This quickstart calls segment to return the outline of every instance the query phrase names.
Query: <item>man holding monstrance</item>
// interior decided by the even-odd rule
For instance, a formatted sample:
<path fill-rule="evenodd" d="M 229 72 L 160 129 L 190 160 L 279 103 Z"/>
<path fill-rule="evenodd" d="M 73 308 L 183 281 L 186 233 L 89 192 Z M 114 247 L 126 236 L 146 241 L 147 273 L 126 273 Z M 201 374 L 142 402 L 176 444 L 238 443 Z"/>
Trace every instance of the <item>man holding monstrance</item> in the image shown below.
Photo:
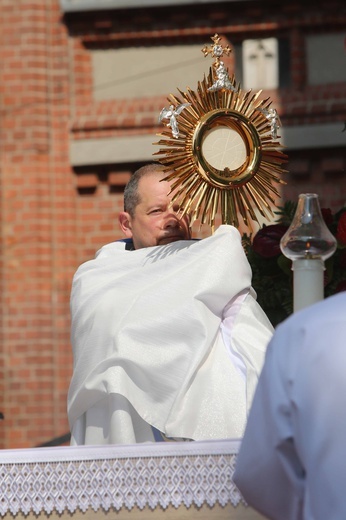
<path fill-rule="evenodd" d="M 124 210 L 118 218 L 126 239 L 103 246 L 94 259 L 81 265 L 74 276 L 71 301 L 74 371 L 68 397 L 68 409 L 73 444 L 106 444 L 147 442 L 161 440 L 198 440 L 241 437 L 243 432 L 272 327 L 256 300 L 251 284 L 251 270 L 242 247 L 238 219 L 246 225 L 257 220 L 257 211 L 264 216 L 271 212 L 272 193 L 277 194 L 271 182 L 281 182 L 278 175 L 285 158 L 271 133 L 270 120 L 265 116 L 271 102 L 259 100 L 259 94 L 243 93 L 225 68 L 220 58 L 231 49 L 221 47 L 219 36 L 215 34 L 212 47 L 202 49 L 215 60 L 208 77 L 198 84 L 197 91 L 180 92 L 182 98 L 169 95 L 169 107 L 160 112 L 160 120 L 168 126 L 161 135 L 158 163 L 148 165 L 134 173 L 124 193 Z M 212 236 L 202 240 L 191 239 L 191 226 L 197 220 L 212 227 Z M 220 209 L 222 225 L 215 231 L 215 219 Z"/>

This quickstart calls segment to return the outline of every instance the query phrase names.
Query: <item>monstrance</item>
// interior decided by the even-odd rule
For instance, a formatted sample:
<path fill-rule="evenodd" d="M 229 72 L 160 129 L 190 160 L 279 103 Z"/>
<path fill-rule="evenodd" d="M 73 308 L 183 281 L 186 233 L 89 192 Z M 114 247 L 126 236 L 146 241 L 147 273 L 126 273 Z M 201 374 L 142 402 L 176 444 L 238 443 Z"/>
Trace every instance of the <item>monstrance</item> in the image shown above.
<path fill-rule="evenodd" d="M 212 37 L 213 45 L 202 49 L 204 56 L 211 55 L 214 61 L 207 77 L 198 83 L 197 90 L 193 91 L 188 87 L 186 92 L 179 90 L 180 97 L 170 94 L 168 98 L 169 107 L 162 110 L 158 119 L 169 128 L 158 135 L 162 138 L 156 145 L 163 147 L 153 155 L 160 155 L 159 162 L 164 165 L 167 172 L 166 180 L 172 181 L 173 201 L 179 203 L 182 209 L 182 214 L 190 213 L 193 221 L 200 219 L 201 224 L 207 223 L 214 229 L 216 215 L 220 209 L 222 223 L 239 227 L 239 216 L 247 227 L 252 228 L 251 222 L 258 222 L 258 213 L 267 219 L 272 213 L 272 207 L 275 203 L 273 195 L 279 197 L 279 193 L 272 183 L 285 184 L 280 177 L 284 171 L 282 167 L 287 159 L 278 140 L 278 130 L 281 124 L 277 111 L 271 107 L 271 99 L 260 99 L 261 92 L 242 91 L 233 74 L 230 78 L 228 70 L 221 58 L 231 52 L 230 46 L 222 47 L 220 35 L 216 34 Z"/>

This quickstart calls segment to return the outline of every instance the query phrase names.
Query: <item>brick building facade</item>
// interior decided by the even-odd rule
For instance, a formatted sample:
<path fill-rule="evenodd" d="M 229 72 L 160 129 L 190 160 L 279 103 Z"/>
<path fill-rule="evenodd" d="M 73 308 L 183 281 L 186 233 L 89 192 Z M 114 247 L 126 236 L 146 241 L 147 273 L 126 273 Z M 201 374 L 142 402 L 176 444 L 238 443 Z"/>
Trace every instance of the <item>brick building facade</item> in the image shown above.
<path fill-rule="evenodd" d="M 167 102 L 167 95 L 179 88 L 194 87 L 209 66 L 198 50 L 217 32 L 233 45 L 234 52 L 228 63 L 245 82 L 248 72 L 256 84 L 258 79 L 249 68 L 251 57 L 246 61 L 244 41 L 268 43 L 274 38 L 276 42 L 277 85 L 266 85 L 262 95 L 271 97 L 281 117 L 283 139 L 289 159 L 285 186 L 282 190 L 282 199 L 296 199 L 299 193 L 314 192 L 319 193 L 321 205 L 337 209 L 346 202 L 346 55 L 345 46 L 346 8 L 342 0 L 276 2 L 269 0 L 210 2 L 183 1 L 171 2 L 116 2 L 112 0 L 0 0 L 1 15 L 0 68 L 0 212 L 0 283 L 1 287 L 0 356 L 0 410 L 5 415 L 0 424 L 0 448 L 36 446 L 67 432 L 66 396 L 72 369 L 72 359 L 69 338 L 69 297 L 73 273 L 79 264 L 91 258 L 100 246 L 120 237 L 116 217 L 122 206 L 122 190 L 132 171 L 139 165 L 152 160 L 160 110 Z M 203 237 L 209 231 L 196 228 L 196 233 Z"/>

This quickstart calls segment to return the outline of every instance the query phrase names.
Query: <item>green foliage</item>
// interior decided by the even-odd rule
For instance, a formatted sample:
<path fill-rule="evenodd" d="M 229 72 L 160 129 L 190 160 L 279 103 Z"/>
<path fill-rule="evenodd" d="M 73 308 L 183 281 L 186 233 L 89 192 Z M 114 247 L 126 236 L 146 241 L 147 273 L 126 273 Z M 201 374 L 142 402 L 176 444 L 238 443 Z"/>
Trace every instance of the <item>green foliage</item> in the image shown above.
<path fill-rule="evenodd" d="M 274 327 L 289 316 L 293 311 L 293 281 L 292 262 L 282 254 L 277 253 L 280 236 L 278 233 L 275 241 L 273 229 L 285 232 L 278 226 L 285 226 L 289 227 L 296 211 L 297 203 L 288 201 L 276 211 L 277 219 L 273 226 L 264 227 L 257 233 L 257 250 L 263 253 L 259 254 L 254 246 L 254 237 L 244 234 L 242 238 L 244 248 L 253 272 L 252 285 L 257 294 L 257 300 L 267 315 Z M 346 290 L 346 207 L 333 214 L 328 208 L 322 211 L 327 219 L 326 223 L 330 230 L 338 240 L 338 247 L 333 256 L 325 261 L 325 297 L 330 296 L 342 290 Z M 262 247 L 258 247 L 258 238 Z M 271 227 L 271 233 L 268 232 Z M 263 256 L 265 250 L 266 256 Z"/>
<path fill-rule="evenodd" d="M 292 201 L 286 201 L 283 206 L 278 206 L 277 211 L 273 211 L 278 217 L 276 221 L 276 223 L 278 223 L 283 224 L 289 226 L 291 223 L 293 219 L 297 207 L 297 203 Z"/>
<path fill-rule="evenodd" d="M 274 326 L 285 319 L 292 313 L 293 307 L 293 294 L 292 287 L 293 279 L 290 260 L 282 255 L 272 258 L 265 258 L 252 251 L 250 246 L 247 254 L 249 262 L 251 266 L 253 275 L 252 280 L 252 285 L 257 294 L 257 300 L 260 305 Z"/>

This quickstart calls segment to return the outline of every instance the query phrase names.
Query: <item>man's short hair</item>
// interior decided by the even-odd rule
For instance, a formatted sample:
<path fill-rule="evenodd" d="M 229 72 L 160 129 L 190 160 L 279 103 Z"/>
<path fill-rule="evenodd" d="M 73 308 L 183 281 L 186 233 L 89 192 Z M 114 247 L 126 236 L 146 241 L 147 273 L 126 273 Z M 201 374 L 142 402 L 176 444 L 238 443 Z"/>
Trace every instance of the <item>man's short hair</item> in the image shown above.
<path fill-rule="evenodd" d="M 124 190 L 124 211 L 130 214 L 133 219 L 136 207 L 140 202 L 140 196 L 138 190 L 139 181 L 143 176 L 151 174 L 160 173 L 164 173 L 164 168 L 162 164 L 156 163 L 150 163 L 140 168 L 133 173 Z"/>

